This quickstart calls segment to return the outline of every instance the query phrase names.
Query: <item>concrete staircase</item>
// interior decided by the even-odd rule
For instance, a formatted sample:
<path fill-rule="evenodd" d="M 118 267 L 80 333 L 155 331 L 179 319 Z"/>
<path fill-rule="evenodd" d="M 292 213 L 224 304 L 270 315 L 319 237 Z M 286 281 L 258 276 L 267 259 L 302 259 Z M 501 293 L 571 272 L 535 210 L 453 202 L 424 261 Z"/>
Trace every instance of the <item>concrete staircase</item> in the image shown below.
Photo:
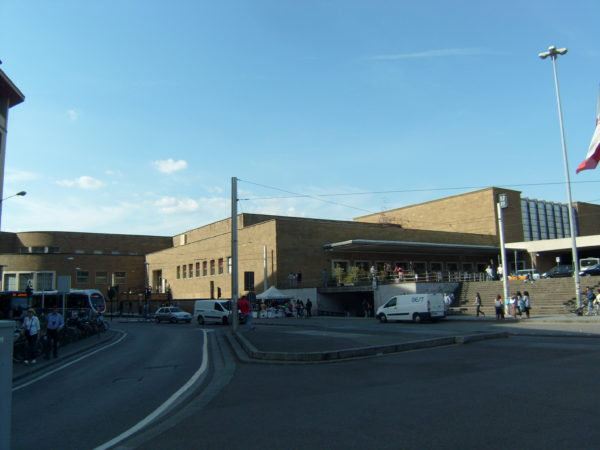
<path fill-rule="evenodd" d="M 541 279 L 531 283 L 523 281 L 509 281 L 508 288 L 509 296 L 518 291 L 529 291 L 532 306 L 531 315 L 563 314 L 568 312 L 565 302 L 575 299 L 575 290 L 573 277 L 561 278 Z M 495 316 L 494 301 L 497 294 L 503 296 L 503 287 L 501 281 L 482 281 L 480 282 L 462 282 L 460 290 L 456 296 L 460 304 L 460 308 L 467 314 L 475 314 L 475 296 L 479 291 L 483 304 L 482 309 L 486 315 Z M 587 286 L 592 287 L 595 293 L 600 286 L 600 276 L 581 277 L 581 287 L 582 295 Z"/>

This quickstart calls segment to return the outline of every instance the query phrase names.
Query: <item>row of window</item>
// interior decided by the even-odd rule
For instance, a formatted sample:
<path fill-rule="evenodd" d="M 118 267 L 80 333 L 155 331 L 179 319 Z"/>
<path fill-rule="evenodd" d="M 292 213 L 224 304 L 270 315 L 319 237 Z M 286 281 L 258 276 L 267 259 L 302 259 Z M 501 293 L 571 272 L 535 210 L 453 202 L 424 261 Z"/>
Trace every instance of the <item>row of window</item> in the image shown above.
<path fill-rule="evenodd" d="M 396 262 L 356 260 L 354 261 L 344 260 L 332 260 L 332 274 L 336 268 L 340 268 L 347 273 L 350 267 L 358 267 L 359 270 L 365 273 L 369 273 L 371 267 L 375 267 L 378 272 L 386 271 L 393 271 L 397 267 L 401 268 L 404 272 L 414 272 L 418 273 L 433 272 L 441 272 L 445 271 L 452 272 L 484 272 L 488 263 L 478 262 L 465 262 L 461 263 L 455 262 L 444 262 L 406 261 L 394 261 Z"/>
<path fill-rule="evenodd" d="M 109 276 L 109 272 L 103 271 L 95 271 L 94 282 L 96 284 L 109 284 L 110 279 Z M 114 272 L 112 280 L 111 285 L 121 285 L 126 284 L 127 276 L 126 272 Z M 76 271 L 76 284 L 88 284 L 90 281 L 90 271 Z"/>
<path fill-rule="evenodd" d="M 570 237 L 570 230 L 568 210 L 568 205 L 558 203 L 541 201 L 524 198 L 521 202 L 524 241 L 529 241 Z M 578 228 L 576 210 L 573 208 L 576 236 Z"/>
<path fill-rule="evenodd" d="M 49 271 L 40 271 L 36 272 L 4 272 L 2 283 L 2 290 L 15 290 L 24 291 L 29 283 L 36 291 L 51 290 L 56 289 L 56 273 Z M 96 285 L 125 285 L 127 281 L 127 272 L 114 272 L 111 279 L 110 272 L 104 271 L 95 271 L 93 281 Z M 90 271 L 76 271 L 75 285 L 89 285 L 92 281 Z"/>
<path fill-rule="evenodd" d="M 176 267 L 176 279 L 190 279 L 210 276 L 221 275 L 224 273 L 224 258 L 218 258 L 217 260 L 213 259 L 209 261 L 205 261 L 180 265 Z M 227 274 L 231 274 L 232 268 L 232 261 L 231 257 L 227 257 Z"/>
<path fill-rule="evenodd" d="M 29 247 L 20 247 L 19 252 L 22 254 L 53 254 L 60 253 L 60 247 L 44 246 L 31 246 Z M 109 251 L 99 250 L 93 250 L 90 254 L 99 255 L 105 254 L 116 255 L 122 255 L 126 254 L 132 256 L 139 255 L 139 252 L 124 252 L 116 250 Z M 75 250 L 74 253 L 77 254 L 86 254 L 86 251 L 82 250 Z"/>

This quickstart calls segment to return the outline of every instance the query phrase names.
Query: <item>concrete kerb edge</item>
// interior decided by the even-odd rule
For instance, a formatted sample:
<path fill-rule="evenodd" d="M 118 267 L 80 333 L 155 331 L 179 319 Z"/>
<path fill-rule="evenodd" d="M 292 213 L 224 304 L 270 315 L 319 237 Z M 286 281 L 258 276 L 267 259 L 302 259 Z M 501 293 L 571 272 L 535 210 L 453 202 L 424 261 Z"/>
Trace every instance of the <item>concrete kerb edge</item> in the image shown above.
<path fill-rule="evenodd" d="M 315 352 L 268 352 L 260 351 L 243 336 L 239 333 L 232 333 L 233 337 L 227 336 L 235 352 L 235 345 L 231 340 L 235 339 L 249 360 L 268 362 L 327 362 L 349 359 L 379 356 L 386 354 L 429 348 L 459 344 L 465 344 L 489 339 L 506 338 L 510 334 L 506 332 L 497 332 L 493 333 L 482 333 L 464 336 L 451 336 L 386 345 L 355 348 L 331 351 Z M 251 362 L 239 354 L 237 358 L 244 362 Z"/>

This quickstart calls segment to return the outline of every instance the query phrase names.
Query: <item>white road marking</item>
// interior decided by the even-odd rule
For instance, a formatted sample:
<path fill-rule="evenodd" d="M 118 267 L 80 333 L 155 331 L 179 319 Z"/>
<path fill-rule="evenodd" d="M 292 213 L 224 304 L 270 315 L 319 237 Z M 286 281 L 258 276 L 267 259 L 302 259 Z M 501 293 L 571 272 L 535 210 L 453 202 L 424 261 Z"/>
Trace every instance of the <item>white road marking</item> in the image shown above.
<path fill-rule="evenodd" d="M 116 341 L 107 345 L 97 349 L 78 358 L 62 365 L 39 376 L 29 381 L 17 386 L 13 387 L 12 391 L 14 392 L 24 388 L 43 379 L 72 365 L 97 353 L 113 346 L 119 343 L 127 337 L 127 333 L 120 330 L 115 330 L 123 335 Z"/>
<path fill-rule="evenodd" d="M 110 448 L 128 438 L 152 422 L 163 413 L 187 390 L 191 387 L 206 370 L 208 367 L 207 330 L 203 330 L 204 338 L 202 363 L 200 367 L 188 381 L 183 386 L 161 405 L 144 419 L 118 436 L 107 442 L 95 448 L 94 450 L 105 450 Z"/>

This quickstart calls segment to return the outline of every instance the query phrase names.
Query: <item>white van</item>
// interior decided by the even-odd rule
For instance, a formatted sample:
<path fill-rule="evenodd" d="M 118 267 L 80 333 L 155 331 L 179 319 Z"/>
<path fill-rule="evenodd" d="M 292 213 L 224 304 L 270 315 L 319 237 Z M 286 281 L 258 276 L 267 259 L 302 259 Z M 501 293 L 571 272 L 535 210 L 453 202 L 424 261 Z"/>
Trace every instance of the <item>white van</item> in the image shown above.
<path fill-rule="evenodd" d="M 423 320 L 430 320 L 432 321 L 444 318 L 446 315 L 443 294 L 413 294 L 409 295 L 398 295 L 391 298 L 383 305 L 378 308 L 375 317 L 383 323 L 390 321 L 400 321 L 404 320 L 408 321 L 419 322 Z"/>
<path fill-rule="evenodd" d="M 231 301 L 227 300 L 196 300 L 194 306 L 194 312 L 193 316 L 197 319 L 199 326 L 209 322 L 220 323 L 226 325 L 228 324 L 232 313 L 231 308 Z"/>

